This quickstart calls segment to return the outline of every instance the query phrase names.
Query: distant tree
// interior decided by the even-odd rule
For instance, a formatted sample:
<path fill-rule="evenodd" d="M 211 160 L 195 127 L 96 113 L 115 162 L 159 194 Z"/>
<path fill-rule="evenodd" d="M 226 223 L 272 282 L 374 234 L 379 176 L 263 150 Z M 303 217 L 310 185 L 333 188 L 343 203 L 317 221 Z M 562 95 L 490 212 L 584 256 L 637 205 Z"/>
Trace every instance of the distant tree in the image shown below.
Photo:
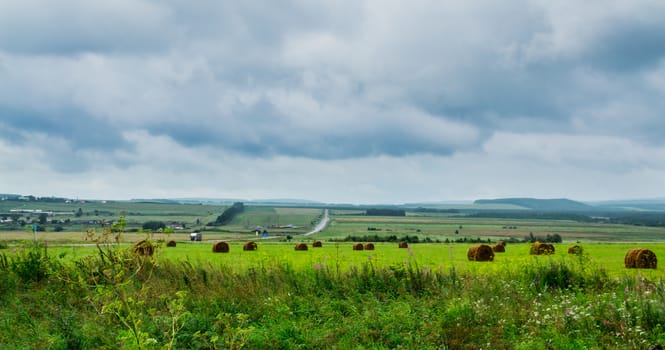
<path fill-rule="evenodd" d="M 54 228 L 54 232 L 61 232 L 65 229 L 61 226 L 57 226 Z"/>
<path fill-rule="evenodd" d="M 83 214 L 82 208 L 78 208 L 78 209 L 75 215 L 76 217 L 80 217 L 84 215 Z"/>
<path fill-rule="evenodd" d="M 142 227 L 145 230 L 149 230 L 153 232 L 155 232 L 161 229 L 162 230 L 166 229 L 166 225 L 164 222 L 158 221 L 148 221 L 143 224 Z"/>
<path fill-rule="evenodd" d="M 404 210 L 402 209 L 379 208 L 378 208 L 374 208 L 370 209 L 366 209 L 366 215 L 369 216 L 405 216 L 406 214 Z"/>
<path fill-rule="evenodd" d="M 48 215 L 45 213 L 41 213 L 39 216 L 39 223 L 40 225 L 44 225 L 46 224 Z"/>
<path fill-rule="evenodd" d="M 237 215 L 244 211 L 244 204 L 241 202 L 236 202 L 230 207 L 225 210 L 222 214 L 218 216 L 213 225 L 224 225 L 230 222 Z"/>
<path fill-rule="evenodd" d="M 125 231 L 126 225 L 126 220 L 124 216 L 121 216 L 116 222 L 111 225 L 111 231 L 115 233 L 121 233 Z"/>

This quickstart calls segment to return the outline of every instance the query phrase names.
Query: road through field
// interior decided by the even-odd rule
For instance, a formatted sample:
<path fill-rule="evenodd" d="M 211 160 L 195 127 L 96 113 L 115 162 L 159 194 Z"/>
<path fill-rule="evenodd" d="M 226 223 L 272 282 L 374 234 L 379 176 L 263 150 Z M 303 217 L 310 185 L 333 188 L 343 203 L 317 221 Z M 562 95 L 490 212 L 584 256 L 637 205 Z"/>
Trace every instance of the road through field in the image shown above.
<path fill-rule="evenodd" d="M 329 222 L 329 214 L 328 209 L 325 209 L 324 212 L 323 217 L 319 223 L 317 224 L 313 230 L 302 235 L 307 236 L 308 236 L 321 231 L 326 227 Z"/>

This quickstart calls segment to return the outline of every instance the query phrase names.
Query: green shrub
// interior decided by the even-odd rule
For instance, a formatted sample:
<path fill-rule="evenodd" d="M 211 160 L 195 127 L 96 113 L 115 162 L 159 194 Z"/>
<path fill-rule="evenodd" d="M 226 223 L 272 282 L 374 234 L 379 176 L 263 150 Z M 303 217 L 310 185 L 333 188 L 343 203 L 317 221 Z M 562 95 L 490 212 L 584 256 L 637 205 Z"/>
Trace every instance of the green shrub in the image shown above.
<path fill-rule="evenodd" d="M 18 249 L 16 254 L 9 262 L 10 270 L 15 273 L 18 278 L 23 282 L 38 282 L 46 278 L 49 273 L 49 263 L 46 246 L 39 242 L 35 241 L 26 244 Z"/>

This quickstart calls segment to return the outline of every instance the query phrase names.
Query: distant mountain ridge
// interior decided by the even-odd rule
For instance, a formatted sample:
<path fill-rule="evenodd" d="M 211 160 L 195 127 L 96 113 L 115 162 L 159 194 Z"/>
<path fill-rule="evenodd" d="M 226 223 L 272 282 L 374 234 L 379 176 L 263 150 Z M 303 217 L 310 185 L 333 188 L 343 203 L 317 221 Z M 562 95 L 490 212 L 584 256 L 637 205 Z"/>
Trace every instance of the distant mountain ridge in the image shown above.
<path fill-rule="evenodd" d="M 474 201 L 474 204 L 510 204 L 533 210 L 550 211 L 584 211 L 595 210 L 596 208 L 581 202 L 576 201 L 564 198 L 552 199 L 522 198 L 500 198 L 498 199 L 481 199 Z"/>

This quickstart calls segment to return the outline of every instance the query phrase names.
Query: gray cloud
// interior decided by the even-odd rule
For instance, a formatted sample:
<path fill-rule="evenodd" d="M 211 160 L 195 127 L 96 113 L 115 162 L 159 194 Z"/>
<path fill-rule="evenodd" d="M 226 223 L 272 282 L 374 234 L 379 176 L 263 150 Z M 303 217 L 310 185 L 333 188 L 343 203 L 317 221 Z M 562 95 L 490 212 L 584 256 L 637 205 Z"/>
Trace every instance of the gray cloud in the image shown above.
<path fill-rule="evenodd" d="M 223 153 L 263 161 L 280 157 L 346 163 L 359 159 L 409 159 L 427 157 L 446 159 L 488 152 L 486 147 L 502 147 L 507 139 L 524 137 L 530 146 L 548 135 L 568 135 L 559 139 L 585 150 L 582 159 L 563 158 L 565 165 L 580 167 L 593 152 L 626 144 L 642 153 L 657 154 L 664 143 L 662 113 L 665 103 L 665 27 L 662 22 L 665 6 L 653 1 L 563 1 L 553 2 L 534 0 L 462 2 L 398 1 L 322 2 L 286 1 L 277 6 L 270 2 L 200 2 L 121 0 L 106 4 L 80 0 L 64 0 L 56 6 L 41 0 L 0 3 L 0 140 L 8 147 L 27 147 L 36 136 L 59 146 L 41 149 L 47 159 L 57 160 L 60 167 L 82 171 L 95 168 L 94 158 L 103 157 L 119 167 L 132 167 L 144 160 L 132 155 L 147 145 L 136 140 L 136 135 L 161 140 L 165 147 Z M 598 163 L 635 168 L 646 161 L 639 157 L 616 164 L 607 160 Z M 523 161 L 548 154 L 527 155 L 501 153 L 497 156 Z M 600 147 L 587 147 L 584 140 L 595 140 Z M 69 158 L 77 166 L 63 166 Z"/>

